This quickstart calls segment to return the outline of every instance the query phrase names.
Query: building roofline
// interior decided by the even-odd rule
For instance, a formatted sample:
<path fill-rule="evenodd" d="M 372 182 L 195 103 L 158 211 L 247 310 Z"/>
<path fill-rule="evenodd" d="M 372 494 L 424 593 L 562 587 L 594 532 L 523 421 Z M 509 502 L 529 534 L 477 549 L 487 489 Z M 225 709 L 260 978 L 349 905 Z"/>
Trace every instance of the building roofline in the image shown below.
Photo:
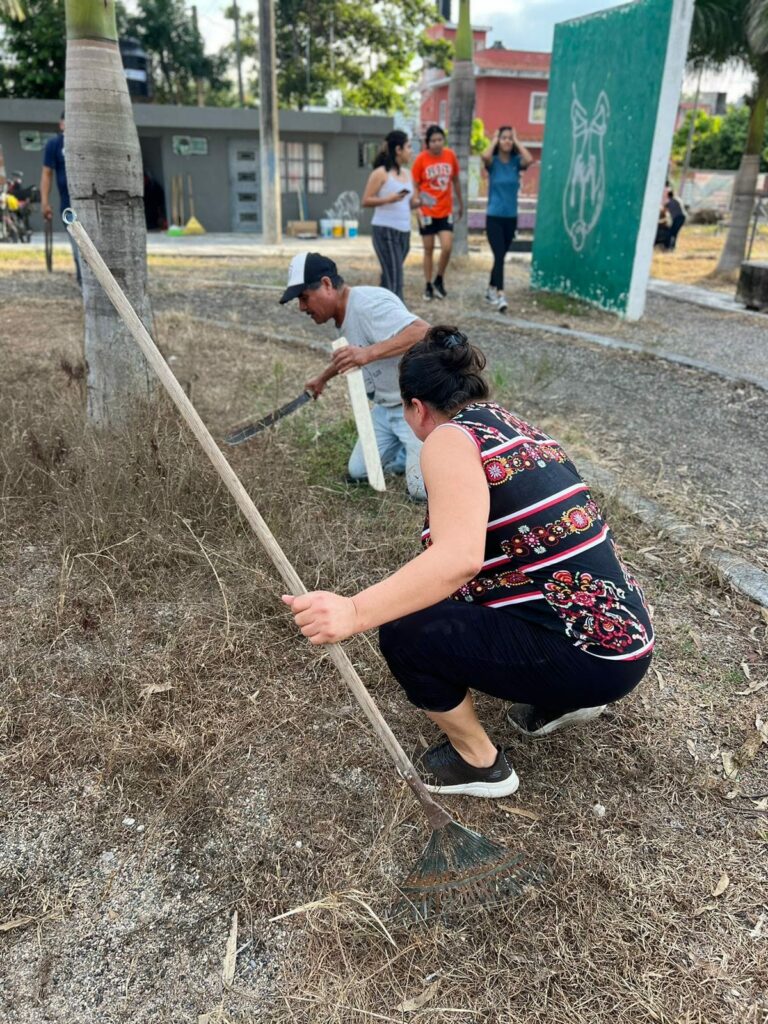
<path fill-rule="evenodd" d="M 548 80 L 551 72 L 538 69 L 525 69 L 484 67 L 475 65 L 475 73 L 476 77 L 489 77 L 510 78 L 535 79 Z"/>
<path fill-rule="evenodd" d="M 163 104 L 137 104 L 132 107 L 137 129 L 149 128 L 176 129 L 185 134 L 196 131 L 217 130 L 242 131 L 259 134 L 259 107 L 249 108 L 201 107 Z M 393 118 L 386 115 L 345 115 L 335 112 L 279 110 L 279 131 L 302 131 L 327 134 L 349 134 L 384 135 L 392 128 Z M 3 101 L 0 122 L 25 124 L 42 122 L 57 125 L 64 104 L 62 100 L 7 99 Z"/>

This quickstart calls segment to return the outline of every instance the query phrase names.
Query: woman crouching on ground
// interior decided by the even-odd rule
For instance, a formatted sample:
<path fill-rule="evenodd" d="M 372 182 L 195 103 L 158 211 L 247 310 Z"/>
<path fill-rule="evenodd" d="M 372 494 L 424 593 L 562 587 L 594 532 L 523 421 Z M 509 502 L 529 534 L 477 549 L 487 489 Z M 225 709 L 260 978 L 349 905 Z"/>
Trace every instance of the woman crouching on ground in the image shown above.
<path fill-rule="evenodd" d="M 426 785 L 434 792 L 496 797 L 514 793 L 519 782 L 502 749 L 489 738 L 475 713 L 470 687 L 512 703 L 507 716 L 513 728 L 529 736 L 541 736 L 565 725 L 598 717 L 606 705 L 628 694 L 647 672 L 655 639 L 642 591 L 618 557 L 609 528 L 572 462 L 554 439 L 490 400 L 483 355 L 456 328 L 437 326 L 401 358 L 399 374 L 406 421 L 422 442 L 421 465 L 429 501 L 421 553 L 392 575 L 351 598 L 323 591 L 282 599 L 291 606 L 297 626 L 315 644 L 334 642 L 378 626 L 381 652 L 412 703 L 423 710 L 446 736 L 428 749 L 419 761 Z"/>

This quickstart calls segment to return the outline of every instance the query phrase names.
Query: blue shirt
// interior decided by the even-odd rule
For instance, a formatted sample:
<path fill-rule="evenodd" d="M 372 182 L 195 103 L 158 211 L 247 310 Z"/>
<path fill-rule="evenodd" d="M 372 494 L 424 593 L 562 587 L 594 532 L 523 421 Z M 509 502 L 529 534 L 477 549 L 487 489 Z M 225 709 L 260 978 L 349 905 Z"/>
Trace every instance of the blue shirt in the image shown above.
<path fill-rule="evenodd" d="M 59 132 L 56 136 L 48 140 L 45 147 L 43 161 L 43 166 L 52 169 L 55 174 L 57 186 L 59 193 L 62 211 L 70 206 L 70 201 L 66 174 L 64 146 L 64 134 Z"/>
<path fill-rule="evenodd" d="M 509 160 L 505 162 L 495 155 L 488 170 L 489 178 L 489 198 L 487 208 L 487 215 L 497 217 L 516 217 L 518 210 L 518 195 L 520 184 L 520 176 L 521 162 L 519 153 L 513 153 Z"/>

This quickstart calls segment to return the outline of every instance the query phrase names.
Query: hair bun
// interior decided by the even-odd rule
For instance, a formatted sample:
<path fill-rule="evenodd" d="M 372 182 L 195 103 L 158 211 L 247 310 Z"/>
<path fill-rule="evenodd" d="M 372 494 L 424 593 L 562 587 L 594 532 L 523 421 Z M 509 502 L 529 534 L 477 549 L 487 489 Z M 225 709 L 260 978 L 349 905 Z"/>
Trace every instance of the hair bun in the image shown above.
<path fill-rule="evenodd" d="M 484 353 L 471 345 L 466 335 L 455 326 L 437 325 L 430 328 L 423 339 L 405 353 L 400 360 L 399 375 L 402 398 L 408 403 L 418 398 L 442 411 L 451 413 L 470 402 L 486 400 L 490 392 L 482 372 L 486 363 Z"/>
<path fill-rule="evenodd" d="M 472 361 L 472 349 L 466 335 L 456 327 L 450 326 L 437 326 L 431 330 L 433 348 L 439 352 L 441 361 L 445 368 L 452 371 L 456 370 L 460 371 L 469 366 Z"/>
<path fill-rule="evenodd" d="M 459 333 L 453 333 L 444 338 L 443 343 L 443 347 L 446 349 L 454 349 L 467 344 L 467 340 L 465 336 Z"/>

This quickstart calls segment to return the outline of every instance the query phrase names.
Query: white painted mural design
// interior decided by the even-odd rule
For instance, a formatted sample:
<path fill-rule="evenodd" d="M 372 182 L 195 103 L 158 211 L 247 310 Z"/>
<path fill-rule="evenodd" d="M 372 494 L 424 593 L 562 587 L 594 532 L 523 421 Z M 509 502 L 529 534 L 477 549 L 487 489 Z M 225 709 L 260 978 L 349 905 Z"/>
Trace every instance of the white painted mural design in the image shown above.
<path fill-rule="evenodd" d="M 604 205 L 606 187 L 605 182 L 604 139 L 609 126 L 610 106 L 606 91 L 600 92 L 591 116 L 579 100 L 574 82 L 571 109 L 572 144 L 570 169 L 563 197 L 563 214 L 565 226 L 574 250 L 579 253 L 584 247 L 588 237 L 599 221 Z"/>

